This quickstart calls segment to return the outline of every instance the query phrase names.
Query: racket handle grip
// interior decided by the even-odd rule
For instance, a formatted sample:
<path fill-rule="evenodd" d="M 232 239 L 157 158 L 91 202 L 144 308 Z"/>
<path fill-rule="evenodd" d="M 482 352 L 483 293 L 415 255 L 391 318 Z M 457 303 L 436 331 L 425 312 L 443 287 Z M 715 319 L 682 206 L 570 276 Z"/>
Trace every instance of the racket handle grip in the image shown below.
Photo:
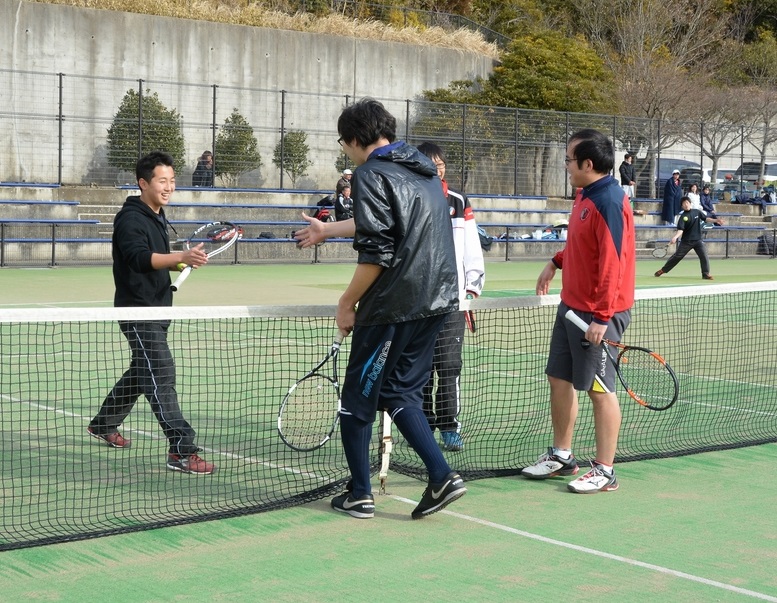
<path fill-rule="evenodd" d="M 586 332 L 590 325 L 582 319 L 570 309 L 565 313 L 565 318 L 574 324 L 584 332 Z"/>
<path fill-rule="evenodd" d="M 190 274 L 192 270 L 192 266 L 186 266 L 181 272 L 177 279 L 171 285 L 171 290 L 175 292 L 179 289 L 182 283 L 187 279 Z"/>

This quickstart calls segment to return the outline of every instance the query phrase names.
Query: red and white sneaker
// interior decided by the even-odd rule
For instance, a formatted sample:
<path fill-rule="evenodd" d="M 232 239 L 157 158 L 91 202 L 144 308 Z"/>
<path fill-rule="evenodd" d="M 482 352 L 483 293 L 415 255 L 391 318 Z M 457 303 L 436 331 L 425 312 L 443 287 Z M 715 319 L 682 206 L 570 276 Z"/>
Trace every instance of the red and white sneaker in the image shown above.
<path fill-rule="evenodd" d="M 208 475 L 213 473 L 217 470 L 215 465 L 204 460 L 196 454 L 184 455 L 171 454 L 168 454 L 167 468 L 173 470 L 191 474 Z"/>
<path fill-rule="evenodd" d="M 92 426 L 87 427 L 87 431 L 90 436 L 102 441 L 111 447 L 125 449 L 131 447 L 131 441 L 123 437 L 119 432 L 115 432 L 107 434 L 99 434 L 94 432 Z"/>
<path fill-rule="evenodd" d="M 600 464 L 593 462 L 592 467 L 586 474 L 574 480 L 568 484 L 568 488 L 571 492 L 584 494 L 618 490 L 619 485 L 614 470 L 611 473 L 606 471 Z"/>

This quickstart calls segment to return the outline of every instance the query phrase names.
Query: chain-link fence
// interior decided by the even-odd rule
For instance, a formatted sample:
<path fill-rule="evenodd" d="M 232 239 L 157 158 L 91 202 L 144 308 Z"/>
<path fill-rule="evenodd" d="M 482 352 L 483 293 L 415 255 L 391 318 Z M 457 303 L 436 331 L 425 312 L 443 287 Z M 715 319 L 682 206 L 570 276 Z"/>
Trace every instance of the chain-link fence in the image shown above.
<path fill-rule="evenodd" d="M 214 152 L 213 187 L 321 191 L 333 189 L 339 172 L 349 164 L 337 145 L 336 121 L 343 107 L 355 99 L 346 94 L 320 93 L 149 80 L 112 78 L 0 69 L 0 181 L 107 186 L 134 183 L 133 164 L 141 154 L 161 148 L 176 157 L 178 186 L 189 186 L 200 155 L 206 150 Z M 725 172 L 734 172 L 743 162 L 761 163 L 759 129 L 737 124 L 710 124 L 430 102 L 418 99 L 379 98 L 398 120 L 398 136 L 416 144 L 427 139 L 442 145 L 448 156 L 447 176 L 452 186 L 477 194 L 566 196 L 571 193 L 564 168 L 565 141 L 572 132 L 585 127 L 599 128 L 613 138 L 617 151 L 616 168 L 626 150 L 636 155 L 638 196 L 656 197 L 674 167 L 698 168 L 698 177 L 723 187 Z M 764 184 L 756 177 L 738 184 L 731 173 L 730 182 L 740 188 Z"/>

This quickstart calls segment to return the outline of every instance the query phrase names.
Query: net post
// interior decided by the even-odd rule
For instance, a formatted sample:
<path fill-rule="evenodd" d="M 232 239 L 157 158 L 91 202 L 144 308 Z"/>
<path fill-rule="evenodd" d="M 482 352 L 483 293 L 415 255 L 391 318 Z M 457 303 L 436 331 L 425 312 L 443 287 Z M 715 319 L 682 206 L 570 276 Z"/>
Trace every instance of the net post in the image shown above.
<path fill-rule="evenodd" d="M 387 412 L 383 411 L 381 415 L 381 466 L 379 476 L 380 482 L 379 495 L 386 495 L 386 485 L 393 443 L 391 431 L 392 421 Z"/>

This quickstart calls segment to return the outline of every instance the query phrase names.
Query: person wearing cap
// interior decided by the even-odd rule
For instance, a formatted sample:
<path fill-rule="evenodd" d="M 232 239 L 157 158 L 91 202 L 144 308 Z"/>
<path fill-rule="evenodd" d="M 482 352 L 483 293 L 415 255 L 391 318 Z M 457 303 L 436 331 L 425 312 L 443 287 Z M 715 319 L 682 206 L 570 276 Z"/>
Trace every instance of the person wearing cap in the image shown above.
<path fill-rule="evenodd" d="M 683 195 L 683 191 L 680 182 L 680 171 L 676 168 L 672 173 L 672 178 L 667 181 L 664 189 L 662 209 L 661 210 L 661 218 L 664 224 L 674 226 L 676 216 L 681 212 L 680 201 Z"/>
<path fill-rule="evenodd" d="M 340 196 L 343 190 L 346 186 L 351 187 L 352 170 L 348 169 L 344 169 L 339 180 L 336 185 L 336 195 Z"/>
<path fill-rule="evenodd" d="M 626 153 L 622 162 L 619 167 L 620 180 L 621 186 L 624 192 L 629 198 L 631 200 L 634 196 L 635 176 L 635 172 L 633 164 L 633 155 L 629 153 Z"/>

